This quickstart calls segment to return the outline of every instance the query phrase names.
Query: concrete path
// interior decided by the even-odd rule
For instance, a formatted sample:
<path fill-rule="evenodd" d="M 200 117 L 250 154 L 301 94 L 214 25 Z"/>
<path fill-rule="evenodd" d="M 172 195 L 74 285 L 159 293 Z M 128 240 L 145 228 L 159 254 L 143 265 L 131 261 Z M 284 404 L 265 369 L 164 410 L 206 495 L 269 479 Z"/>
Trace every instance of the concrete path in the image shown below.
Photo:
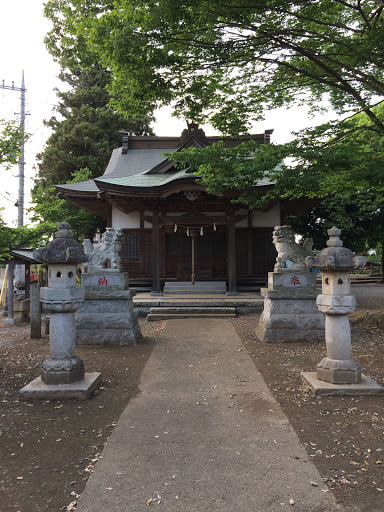
<path fill-rule="evenodd" d="M 143 372 L 139 395 L 132 399 L 122 415 L 97 464 L 77 505 L 77 512 L 136 512 L 152 508 L 156 510 L 190 512 L 216 511 L 227 512 L 275 512 L 287 510 L 306 512 L 330 512 L 341 510 L 322 481 L 320 475 L 273 397 L 228 320 L 202 319 L 169 320 Z"/>

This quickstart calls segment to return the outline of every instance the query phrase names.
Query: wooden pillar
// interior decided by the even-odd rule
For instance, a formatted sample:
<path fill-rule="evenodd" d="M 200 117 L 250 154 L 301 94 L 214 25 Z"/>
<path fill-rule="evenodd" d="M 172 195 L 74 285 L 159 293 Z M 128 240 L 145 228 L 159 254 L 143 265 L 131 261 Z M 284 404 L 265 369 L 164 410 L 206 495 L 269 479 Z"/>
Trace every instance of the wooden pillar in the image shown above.
<path fill-rule="evenodd" d="M 248 214 L 248 277 L 251 277 L 253 274 L 253 248 L 252 217 L 252 211 L 249 211 Z"/>
<path fill-rule="evenodd" d="M 14 267 L 13 260 L 9 260 L 8 263 L 8 282 L 7 287 L 8 285 L 7 296 L 8 318 L 4 320 L 4 325 L 14 325 L 15 322 L 13 318 L 13 273 Z"/>
<path fill-rule="evenodd" d="M 235 219 L 234 214 L 230 214 L 228 218 L 228 238 L 227 236 L 228 244 L 227 250 L 228 272 L 228 289 L 227 296 L 233 296 L 238 295 L 236 288 L 236 258 L 235 235 Z"/>
<path fill-rule="evenodd" d="M 162 295 L 160 283 L 160 233 L 159 210 L 157 209 L 153 211 L 152 224 L 152 287 L 151 296 L 160 296 Z"/>

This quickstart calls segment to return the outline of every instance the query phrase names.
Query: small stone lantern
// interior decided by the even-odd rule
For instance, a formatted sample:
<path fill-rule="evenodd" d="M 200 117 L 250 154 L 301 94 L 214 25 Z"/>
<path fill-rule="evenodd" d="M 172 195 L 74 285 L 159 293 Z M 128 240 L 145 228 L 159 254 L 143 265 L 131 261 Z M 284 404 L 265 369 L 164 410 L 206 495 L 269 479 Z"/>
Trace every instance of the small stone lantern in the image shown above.
<path fill-rule="evenodd" d="M 364 266 L 367 260 L 363 257 L 355 256 L 352 251 L 344 247 L 340 238 L 341 230 L 336 227 L 333 227 L 327 231 L 330 238 L 327 242 L 328 247 L 324 249 L 316 256 L 308 256 L 305 261 L 307 266 L 322 271 L 322 294 L 318 295 L 316 303 L 318 308 L 325 316 L 325 331 L 327 355 L 318 365 L 316 374 L 312 373 L 303 373 L 302 377 L 314 390 L 316 394 L 372 394 L 379 393 L 382 388 L 366 377 L 362 376 L 359 364 L 351 358 L 351 333 L 348 315 L 355 310 L 356 303 L 355 296 L 350 294 L 350 271 Z"/>
<path fill-rule="evenodd" d="M 75 349 L 76 331 L 74 314 L 84 299 L 84 290 L 76 285 L 76 264 L 86 262 L 87 258 L 79 243 L 74 240 L 68 223 L 63 222 L 58 225 L 59 231 L 55 233 L 56 238 L 48 243 L 46 247 L 34 250 L 34 258 L 38 261 L 48 264 L 48 287 L 41 288 L 41 300 L 50 316 L 50 358 L 44 361 L 41 368 L 41 379 L 37 379 L 20 391 L 21 396 L 25 398 L 87 398 L 92 391 L 96 388 L 101 379 L 101 373 L 85 374 L 83 361 L 75 355 Z"/>

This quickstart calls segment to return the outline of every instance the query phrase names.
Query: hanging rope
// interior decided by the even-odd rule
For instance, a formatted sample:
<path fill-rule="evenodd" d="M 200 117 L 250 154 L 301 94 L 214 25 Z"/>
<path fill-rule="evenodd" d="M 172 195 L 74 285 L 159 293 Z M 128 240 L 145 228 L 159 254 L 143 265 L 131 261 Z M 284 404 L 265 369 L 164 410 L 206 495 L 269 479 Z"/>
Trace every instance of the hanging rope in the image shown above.
<path fill-rule="evenodd" d="M 203 227 L 200 225 L 195 226 L 179 224 L 175 224 L 174 222 L 170 221 L 166 218 L 165 218 L 161 216 L 158 218 L 164 223 L 174 226 L 174 232 L 177 232 L 178 227 L 183 228 L 187 229 L 187 236 L 189 236 L 189 230 L 194 228 L 197 229 L 203 230 Z M 217 229 L 217 225 L 220 224 L 225 224 L 227 219 L 228 219 L 228 216 L 215 220 L 213 223 L 204 225 L 205 229 L 212 226 L 214 231 L 218 230 Z"/>

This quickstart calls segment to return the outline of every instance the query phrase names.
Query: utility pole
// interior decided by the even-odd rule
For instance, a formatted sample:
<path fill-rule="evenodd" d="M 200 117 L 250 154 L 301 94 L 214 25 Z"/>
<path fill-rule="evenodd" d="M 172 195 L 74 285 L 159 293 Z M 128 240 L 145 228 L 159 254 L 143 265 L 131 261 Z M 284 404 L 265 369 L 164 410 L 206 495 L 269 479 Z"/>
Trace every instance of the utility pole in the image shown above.
<path fill-rule="evenodd" d="M 22 134 L 22 143 L 20 147 L 20 155 L 18 164 L 19 172 L 19 182 L 18 199 L 17 203 L 18 209 L 17 227 L 23 226 L 24 222 L 24 185 L 25 177 L 24 168 L 25 164 L 24 155 L 25 129 L 25 95 L 26 91 L 24 79 L 24 69 L 22 72 L 22 82 L 20 88 L 14 86 L 13 80 L 11 87 L 4 84 L 4 79 L 0 88 L 8 90 L 19 91 L 21 92 L 20 101 L 20 126 Z M 25 290 L 25 266 L 17 264 L 15 270 L 15 287 L 19 290 Z M 13 298 L 13 286 L 12 289 L 12 296 Z M 12 269 L 11 264 L 10 267 Z"/>
<path fill-rule="evenodd" d="M 24 158 L 25 126 L 25 96 L 26 90 L 24 80 L 24 69 L 22 72 L 22 82 L 20 88 L 14 86 L 14 82 L 12 80 L 12 85 L 10 86 L 5 85 L 4 80 L 0 86 L 0 88 L 8 90 L 19 91 L 21 92 L 20 102 L 20 126 L 22 133 L 22 143 L 20 147 L 21 154 L 19 160 L 18 164 L 19 170 L 19 182 L 18 199 L 17 203 L 18 207 L 17 227 L 23 226 L 24 220 L 24 185 L 25 177 L 24 170 L 25 162 Z"/>

